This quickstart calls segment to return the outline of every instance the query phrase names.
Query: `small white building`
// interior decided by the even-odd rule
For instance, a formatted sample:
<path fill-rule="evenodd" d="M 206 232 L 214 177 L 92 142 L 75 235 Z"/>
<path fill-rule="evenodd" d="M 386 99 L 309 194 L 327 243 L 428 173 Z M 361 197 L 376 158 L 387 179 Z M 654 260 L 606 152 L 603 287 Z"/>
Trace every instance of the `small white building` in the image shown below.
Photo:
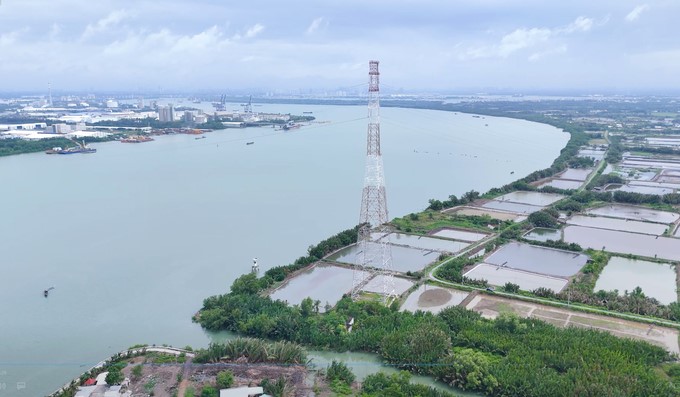
<path fill-rule="evenodd" d="M 38 123 L 33 123 L 11 124 L 0 124 L 0 131 L 26 130 L 39 130 L 47 128 L 47 124 L 43 122 Z"/>
<path fill-rule="evenodd" d="M 237 388 L 221 389 L 219 397 L 250 397 L 263 396 L 263 387 L 235 387 Z"/>

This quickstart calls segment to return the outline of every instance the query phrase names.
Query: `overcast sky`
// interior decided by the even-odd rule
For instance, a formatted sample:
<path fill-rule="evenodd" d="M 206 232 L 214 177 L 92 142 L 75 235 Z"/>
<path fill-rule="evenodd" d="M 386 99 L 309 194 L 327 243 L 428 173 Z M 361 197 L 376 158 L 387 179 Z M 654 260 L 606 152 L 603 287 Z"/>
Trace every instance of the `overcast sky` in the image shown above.
<path fill-rule="evenodd" d="M 381 60 L 382 83 L 394 89 L 439 91 L 500 90 L 581 90 L 587 94 L 605 90 L 654 92 L 661 90 L 680 91 L 680 0 L 629 1 L 625 0 L 331 0 L 288 1 L 160 0 L 0 0 L 0 91 L 44 90 L 49 81 L 56 90 L 138 90 L 247 89 L 293 89 L 350 87 L 365 82 L 369 58 Z"/>

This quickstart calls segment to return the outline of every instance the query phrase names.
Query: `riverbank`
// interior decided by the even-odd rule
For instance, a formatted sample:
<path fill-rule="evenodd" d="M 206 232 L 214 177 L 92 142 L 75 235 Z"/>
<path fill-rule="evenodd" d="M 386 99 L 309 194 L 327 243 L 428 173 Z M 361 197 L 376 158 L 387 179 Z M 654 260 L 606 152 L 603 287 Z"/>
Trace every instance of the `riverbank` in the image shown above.
<path fill-rule="evenodd" d="M 355 226 L 364 169 L 365 129 L 365 107 L 302 106 L 289 111 L 313 111 L 319 120 L 333 121 L 270 136 L 271 127 L 216 131 L 200 141 L 186 135 L 159 136 L 152 144 L 126 145 L 117 142 L 99 143 L 97 156 L 63 156 L 56 158 L 39 153 L 1 158 L 0 176 L 11 188 L 3 201 L 11 209 L 4 220 L 14 228 L 0 230 L 6 262 L 14 264 L 5 275 L 0 297 L 13 305 L 0 305 L 0 317 L 22 319 L 5 328 L 0 346 L 7 383 L 25 381 L 31 394 L 42 395 L 119 349 L 141 341 L 202 347 L 232 335 L 204 331 L 189 320 L 206 296 L 224 292 L 237 276 L 249 270 L 255 256 L 263 272 L 274 266 L 293 262 L 321 237 Z M 548 126 L 505 119 L 480 119 L 444 112 L 385 109 L 385 160 L 391 211 L 396 214 L 420 211 L 430 198 L 450 194 L 452 188 L 470 187 L 483 191 L 515 180 L 507 170 L 483 164 L 511 164 L 518 176 L 549 165 L 569 138 L 567 134 Z M 475 170 L 442 182 L 441 175 L 449 169 Z M 517 136 L 511 145 L 492 138 L 506 134 Z M 12 365 L 29 361 L 41 366 L 41 371 L 29 366 Z M 57 287 L 46 300 L 41 291 L 51 286 Z M 291 108 L 284 105 L 270 110 L 277 113 Z M 422 135 L 418 128 L 441 133 Z M 77 325 L 79 336 L 67 331 Z M 130 293 L 120 294 L 121 284 Z M 74 241 L 78 247 L 78 255 L 73 254 Z M 437 156 L 434 147 L 447 154 Z M 537 144 L 542 151 L 532 153 Z"/>
<path fill-rule="evenodd" d="M 593 373 L 604 353 L 593 354 L 609 343 L 617 345 L 616 338 L 586 331 L 577 333 L 571 328 L 560 330 L 545 323 L 532 320 L 523 320 L 507 313 L 497 314 L 488 322 L 452 307 L 444 310 L 433 318 L 421 318 L 415 321 L 422 337 L 423 326 L 443 320 L 449 326 L 431 330 L 426 339 L 431 339 L 428 346 L 413 347 L 414 330 L 403 324 L 391 328 L 374 322 L 407 321 L 408 314 L 403 314 L 405 318 L 393 319 L 395 315 L 387 311 L 376 314 L 371 312 L 377 308 L 370 302 L 351 303 L 346 299 L 339 300 L 335 308 L 327 308 L 324 315 L 312 310 L 313 304 L 310 300 L 292 308 L 280 302 L 273 302 L 268 298 L 250 296 L 241 286 L 228 294 L 207 299 L 198 320 L 209 330 L 221 322 L 226 329 L 249 335 L 294 341 L 318 348 L 378 350 L 384 359 L 418 373 L 427 373 L 441 379 L 450 379 L 451 384 L 470 388 L 470 380 L 464 378 L 466 370 L 459 373 L 455 365 L 462 365 L 459 349 L 471 349 L 470 354 L 484 362 L 486 381 L 471 387 L 490 395 L 505 395 L 518 386 L 520 378 L 534 383 L 528 395 L 556 395 L 557 389 L 566 396 L 582 387 L 601 388 L 608 391 L 618 387 L 617 395 L 628 395 L 651 386 L 639 384 L 622 386 L 611 382 L 612 377 L 628 376 L 626 367 L 636 362 L 644 367 L 639 376 L 647 376 L 654 371 L 652 367 L 657 367 L 670 358 L 669 354 L 647 344 L 638 342 L 630 342 L 632 347 L 649 349 L 659 355 L 656 359 L 642 363 L 621 345 L 614 350 L 630 359 L 629 363 L 620 362 L 615 369 L 598 375 Z M 602 337 L 598 341 L 580 350 L 581 358 L 592 357 L 570 369 L 582 373 L 576 378 L 564 379 L 557 373 L 550 373 L 547 379 L 533 379 L 541 367 L 548 365 L 540 355 L 546 346 L 532 342 L 533 347 L 527 347 L 525 338 L 517 334 L 532 333 L 534 338 L 544 338 L 546 334 L 559 334 L 559 338 L 574 339 L 571 344 L 582 344 L 576 341 L 581 338 L 593 340 Z M 593 165 L 592 162 L 577 160 L 581 147 L 590 140 L 583 132 L 571 129 L 571 139 L 550 168 L 532 173 L 528 176 L 500 188 L 493 188 L 483 196 L 492 199 L 502 194 L 509 196 L 512 192 L 541 190 L 545 193 L 563 193 L 570 196 L 573 192 L 562 189 L 548 188 L 538 189 L 528 184 L 563 172 L 569 164 L 575 167 Z M 506 338 L 505 343 L 516 349 L 515 343 L 520 343 L 527 351 L 523 352 L 525 362 L 531 355 L 539 354 L 533 358 L 534 369 L 525 373 L 517 368 L 499 373 L 498 365 L 512 365 L 508 356 L 498 358 L 496 348 L 492 339 L 499 337 Z M 277 329 L 280 316 L 294 316 L 300 309 L 303 317 L 293 329 L 312 329 L 307 332 L 292 331 L 286 334 L 268 332 L 265 323 L 249 321 L 246 313 L 234 314 L 234 310 L 250 310 L 250 316 L 266 315 L 269 322 L 269 330 Z M 353 328 L 346 334 L 337 330 L 330 338 L 315 333 L 325 328 L 324 321 L 332 322 L 351 314 Z M 457 205 L 460 200 L 453 196 L 446 203 L 430 200 L 431 210 L 439 210 Z M 505 239 L 514 237 L 520 229 L 504 224 L 505 229 L 495 230 Z M 262 293 L 261 288 L 256 287 L 258 280 L 251 275 L 240 278 L 239 283 L 252 283 L 255 293 Z M 578 321 L 590 323 L 604 321 L 593 317 L 576 316 L 571 325 L 583 324 Z M 562 351 L 567 356 L 575 353 L 572 345 L 564 346 L 561 341 L 551 348 Z M 487 327 L 506 327 L 512 335 L 496 336 Z M 523 206 L 536 208 L 531 212 L 539 212 L 544 208 L 501 200 L 503 206 Z M 454 368 L 440 367 L 435 370 L 422 368 L 422 365 L 437 366 L 439 362 L 450 364 Z M 465 196 L 465 204 L 480 197 L 478 193 Z M 669 350 L 677 352 L 677 333 L 670 336 L 676 339 Z M 566 197 L 554 195 L 555 199 L 547 203 L 546 207 Z M 456 317 L 468 318 L 463 328 Z M 674 389 L 673 384 L 666 384 L 663 390 L 669 391 Z M 423 216 L 427 213 L 411 214 L 412 220 Z M 477 330 L 473 338 L 467 326 Z M 252 310 L 253 305 L 262 305 L 260 310 Z M 363 332 L 362 337 L 354 337 L 354 332 Z M 543 329 L 529 332 L 529 326 Z M 584 383 L 587 373 L 594 377 Z M 468 344 L 471 337 L 477 341 L 474 345 Z M 464 339 L 455 333 L 466 332 Z M 248 302 L 244 307 L 238 300 Z M 408 347 L 394 347 L 404 344 Z M 474 300 L 468 304 L 479 303 Z M 579 267 L 585 265 L 585 260 Z M 531 312 L 538 309 L 533 307 Z"/>

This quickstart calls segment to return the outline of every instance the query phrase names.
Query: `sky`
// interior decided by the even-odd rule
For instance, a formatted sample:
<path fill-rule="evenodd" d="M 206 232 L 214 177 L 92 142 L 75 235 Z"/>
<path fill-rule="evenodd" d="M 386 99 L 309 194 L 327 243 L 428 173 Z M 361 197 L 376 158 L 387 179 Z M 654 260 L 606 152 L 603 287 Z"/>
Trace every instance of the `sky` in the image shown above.
<path fill-rule="evenodd" d="M 248 1 L 199 0 L 0 0 L 0 91 L 44 91 L 50 82 L 55 91 L 102 90 L 135 91 L 154 90 L 174 91 L 211 90 L 222 91 L 254 89 L 276 91 L 349 89 L 366 83 L 368 59 L 380 60 L 382 87 L 409 92 L 578 92 L 587 93 L 680 91 L 680 0 L 631 1 L 625 0 L 328 0 Z"/>

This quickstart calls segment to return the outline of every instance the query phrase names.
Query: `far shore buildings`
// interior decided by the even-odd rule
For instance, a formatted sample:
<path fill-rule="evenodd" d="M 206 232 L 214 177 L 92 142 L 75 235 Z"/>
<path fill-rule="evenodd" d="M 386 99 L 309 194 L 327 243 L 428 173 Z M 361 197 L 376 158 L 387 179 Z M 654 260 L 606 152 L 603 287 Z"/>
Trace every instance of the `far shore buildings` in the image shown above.
<path fill-rule="evenodd" d="M 175 120 L 174 109 L 172 104 L 167 105 L 169 106 L 159 106 L 158 109 L 158 117 L 160 122 L 171 122 Z"/>

